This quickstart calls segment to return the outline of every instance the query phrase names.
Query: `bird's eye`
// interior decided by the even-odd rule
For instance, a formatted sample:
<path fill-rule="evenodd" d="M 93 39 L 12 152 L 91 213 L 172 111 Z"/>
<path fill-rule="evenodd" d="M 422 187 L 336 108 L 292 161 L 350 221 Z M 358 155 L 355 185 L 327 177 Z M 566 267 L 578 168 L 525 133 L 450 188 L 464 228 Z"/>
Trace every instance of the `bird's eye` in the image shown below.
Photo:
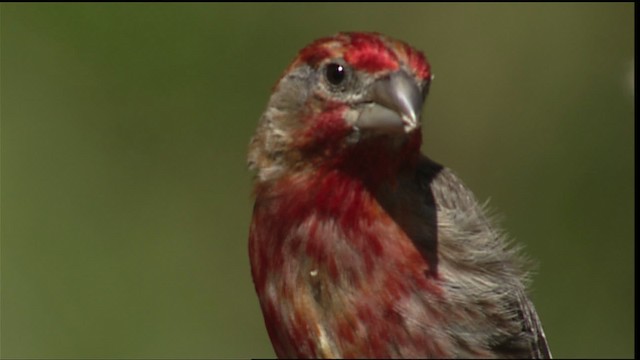
<path fill-rule="evenodd" d="M 326 66 L 325 73 L 327 79 L 330 84 L 335 85 L 339 85 L 343 83 L 346 78 L 346 70 L 345 66 L 335 63 L 331 63 Z"/>

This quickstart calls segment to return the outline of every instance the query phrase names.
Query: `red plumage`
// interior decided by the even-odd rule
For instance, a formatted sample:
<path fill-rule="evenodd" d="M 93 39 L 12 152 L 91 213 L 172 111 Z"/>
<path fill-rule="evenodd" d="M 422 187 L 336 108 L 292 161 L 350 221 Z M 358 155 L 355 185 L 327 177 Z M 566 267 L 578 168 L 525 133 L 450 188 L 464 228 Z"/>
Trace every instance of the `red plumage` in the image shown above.
<path fill-rule="evenodd" d="M 523 276 L 514 252 L 506 247 L 504 239 L 494 230 L 471 194 L 451 172 L 420 154 L 420 112 L 432 76 L 424 55 L 406 44 L 374 33 L 344 33 L 315 41 L 300 52 L 276 86 L 252 140 L 249 155 L 250 167 L 258 171 L 254 188 L 256 199 L 250 231 L 249 248 L 253 278 L 271 341 L 278 357 L 549 357 L 546 341 L 533 307 L 524 294 Z"/>

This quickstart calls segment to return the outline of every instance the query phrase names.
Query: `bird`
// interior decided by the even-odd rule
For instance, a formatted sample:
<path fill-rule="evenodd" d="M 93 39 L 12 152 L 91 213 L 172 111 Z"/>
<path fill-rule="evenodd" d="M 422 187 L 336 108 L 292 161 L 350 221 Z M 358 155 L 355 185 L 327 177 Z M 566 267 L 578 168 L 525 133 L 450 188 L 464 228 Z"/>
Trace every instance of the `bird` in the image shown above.
<path fill-rule="evenodd" d="M 423 107 L 433 79 L 432 68 L 422 52 L 400 40 L 375 32 L 343 32 L 315 40 L 302 49 L 277 81 L 248 147 L 248 168 L 254 171 L 253 188 L 254 203 L 248 245 L 252 279 L 271 343 L 278 358 L 551 358 L 551 354 L 539 317 L 527 293 L 529 278 L 522 252 L 493 221 L 493 217 L 453 171 L 421 153 Z"/>

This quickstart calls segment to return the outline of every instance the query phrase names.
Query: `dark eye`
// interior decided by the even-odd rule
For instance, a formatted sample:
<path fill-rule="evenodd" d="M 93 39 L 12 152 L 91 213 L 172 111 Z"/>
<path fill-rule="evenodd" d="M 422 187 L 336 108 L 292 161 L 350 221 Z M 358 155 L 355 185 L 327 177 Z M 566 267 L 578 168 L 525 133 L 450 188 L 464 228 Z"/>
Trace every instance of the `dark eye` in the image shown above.
<path fill-rule="evenodd" d="M 340 85 L 346 78 L 346 68 L 342 65 L 334 63 L 331 63 L 326 66 L 325 73 L 327 79 L 331 84 L 336 85 Z"/>

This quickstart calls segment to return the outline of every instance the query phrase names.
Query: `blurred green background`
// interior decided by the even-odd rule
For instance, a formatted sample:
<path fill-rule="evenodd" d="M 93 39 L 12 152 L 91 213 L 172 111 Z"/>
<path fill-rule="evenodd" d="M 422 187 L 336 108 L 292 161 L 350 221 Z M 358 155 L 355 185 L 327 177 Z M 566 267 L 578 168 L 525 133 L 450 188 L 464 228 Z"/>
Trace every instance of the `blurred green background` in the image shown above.
<path fill-rule="evenodd" d="M 234 358 L 274 356 L 251 283 L 246 238 L 251 215 L 251 174 L 245 167 L 247 145 L 274 83 L 298 50 L 313 39 L 343 30 L 378 31 L 406 41 L 425 52 L 436 76 L 424 116 L 425 153 L 455 170 L 483 201 L 489 198 L 508 233 L 526 246 L 527 253 L 538 262 L 532 293 L 555 357 L 633 357 L 634 321 L 634 4 L 336 4 L 1 4 L 1 354 L 2 358 Z"/>

